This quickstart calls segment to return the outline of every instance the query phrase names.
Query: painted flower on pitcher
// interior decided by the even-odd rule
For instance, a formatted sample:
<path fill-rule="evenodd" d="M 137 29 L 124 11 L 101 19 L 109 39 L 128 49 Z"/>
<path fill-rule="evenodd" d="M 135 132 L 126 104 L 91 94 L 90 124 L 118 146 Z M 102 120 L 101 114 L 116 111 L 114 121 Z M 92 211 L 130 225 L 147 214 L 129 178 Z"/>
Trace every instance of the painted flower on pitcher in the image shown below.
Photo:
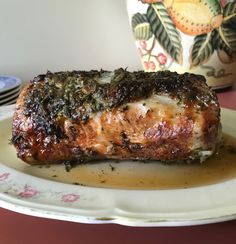
<path fill-rule="evenodd" d="M 161 53 L 159 53 L 156 58 L 159 64 L 161 65 L 165 65 L 167 62 L 167 56 L 165 54 Z"/>
<path fill-rule="evenodd" d="M 141 48 L 141 49 L 146 50 L 147 46 L 147 45 L 146 41 L 142 40 L 140 42 L 139 40 L 139 44 Z"/>
<path fill-rule="evenodd" d="M 10 174 L 11 173 L 4 173 L 0 175 L 0 181 L 5 181 L 7 178 L 8 180 L 8 178 Z"/>
<path fill-rule="evenodd" d="M 143 3 L 147 3 L 150 4 L 158 2 L 162 2 L 162 0 L 139 0 Z"/>
<path fill-rule="evenodd" d="M 222 7 L 226 7 L 225 6 L 228 2 L 228 0 L 220 0 L 220 3 Z"/>
<path fill-rule="evenodd" d="M 152 61 L 150 61 L 149 64 L 149 68 L 151 71 L 155 71 L 156 67 L 155 63 Z"/>
<path fill-rule="evenodd" d="M 72 203 L 78 201 L 80 199 L 80 195 L 78 194 L 66 194 L 62 196 L 61 201 L 67 203 Z"/>
<path fill-rule="evenodd" d="M 24 189 L 25 190 L 21 192 L 20 191 L 19 196 L 25 198 L 30 198 L 36 196 L 38 193 L 39 195 L 39 192 L 33 188 L 29 186 L 25 186 Z"/>
<path fill-rule="evenodd" d="M 152 61 L 144 61 L 144 66 L 146 71 L 155 71 L 156 67 L 156 64 Z"/>

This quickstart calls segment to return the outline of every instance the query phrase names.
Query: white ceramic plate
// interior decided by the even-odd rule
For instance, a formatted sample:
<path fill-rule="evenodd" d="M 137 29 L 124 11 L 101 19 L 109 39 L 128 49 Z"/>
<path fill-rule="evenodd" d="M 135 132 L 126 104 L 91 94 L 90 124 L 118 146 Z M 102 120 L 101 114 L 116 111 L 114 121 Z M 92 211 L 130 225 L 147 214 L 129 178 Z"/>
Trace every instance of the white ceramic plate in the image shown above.
<path fill-rule="evenodd" d="M 185 189 L 163 190 L 142 190 L 108 189 L 104 188 L 83 186 L 61 183 L 47 180 L 24 173 L 24 167 L 13 166 L 9 166 L 7 162 L 2 159 L 1 155 L 4 155 L 3 146 L 0 146 L 0 206 L 14 211 L 31 215 L 36 216 L 65 220 L 84 223 L 118 223 L 123 225 L 136 226 L 177 226 L 203 224 L 235 219 L 236 215 L 236 179 L 231 179 L 220 183 Z M 0 108 L 0 140 L 3 140 L 0 145 L 7 143 L 7 139 L 4 133 L 9 126 L 13 112 L 15 106 L 9 106 Z M 236 127 L 234 126 L 236 119 L 236 112 L 231 110 L 224 110 L 222 112 L 222 120 L 224 132 L 236 137 Z M 5 158 L 9 158 L 13 157 L 10 152 L 5 152 Z"/>

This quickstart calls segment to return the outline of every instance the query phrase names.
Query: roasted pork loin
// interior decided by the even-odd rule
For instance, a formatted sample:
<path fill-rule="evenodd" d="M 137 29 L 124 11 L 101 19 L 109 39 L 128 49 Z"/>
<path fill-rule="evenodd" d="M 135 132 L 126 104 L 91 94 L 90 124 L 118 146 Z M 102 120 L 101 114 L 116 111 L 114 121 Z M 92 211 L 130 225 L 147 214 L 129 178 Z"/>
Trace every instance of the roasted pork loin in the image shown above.
<path fill-rule="evenodd" d="M 215 93 L 207 85 L 204 77 L 187 73 L 180 75 L 166 71 L 154 73 L 136 72 L 129 72 L 119 68 L 113 72 L 103 71 L 81 71 L 49 73 L 43 75 L 39 75 L 24 88 L 18 99 L 13 120 L 12 143 L 16 148 L 18 157 L 30 164 L 45 164 L 69 162 L 76 163 L 99 159 L 115 159 L 158 160 L 166 162 L 179 161 L 190 162 L 194 160 L 202 161 L 216 152 L 218 146 L 221 139 L 220 110 Z"/>

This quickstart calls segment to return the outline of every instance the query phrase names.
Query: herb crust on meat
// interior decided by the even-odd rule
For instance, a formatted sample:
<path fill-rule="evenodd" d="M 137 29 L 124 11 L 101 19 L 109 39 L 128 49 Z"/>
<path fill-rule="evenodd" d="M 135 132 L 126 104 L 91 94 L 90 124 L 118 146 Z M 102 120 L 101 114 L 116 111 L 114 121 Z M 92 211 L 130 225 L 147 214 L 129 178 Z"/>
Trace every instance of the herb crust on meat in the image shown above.
<path fill-rule="evenodd" d="M 220 108 L 215 94 L 207 85 L 204 76 L 185 73 L 181 75 L 167 71 L 154 73 L 136 72 L 129 72 L 123 69 L 118 69 L 112 72 L 106 71 L 80 71 L 49 73 L 40 75 L 33 79 L 29 85 L 24 88 L 17 102 L 17 108 L 14 116 L 12 136 L 12 142 L 16 148 L 18 157 L 29 163 L 36 164 L 45 163 L 82 162 L 95 159 L 111 158 L 120 159 L 151 159 L 165 161 L 189 161 L 198 159 L 202 161 L 214 153 L 220 141 Z"/>

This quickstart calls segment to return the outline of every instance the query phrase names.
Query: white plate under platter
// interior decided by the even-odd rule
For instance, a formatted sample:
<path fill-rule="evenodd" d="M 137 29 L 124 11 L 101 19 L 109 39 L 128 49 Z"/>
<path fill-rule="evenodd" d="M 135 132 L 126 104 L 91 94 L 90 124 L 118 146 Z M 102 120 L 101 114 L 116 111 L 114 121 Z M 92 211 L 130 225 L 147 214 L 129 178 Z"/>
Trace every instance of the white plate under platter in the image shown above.
<path fill-rule="evenodd" d="M 0 75 L 0 93 L 2 93 L 15 88 L 19 86 L 20 84 L 21 86 L 21 80 L 17 77 L 5 75 Z"/>
<path fill-rule="evenodd" d="M 10 101 L 9 101 L 5 103 L 3 104 L 5 105 L 0 105 L 1 106 L 3 106 L 12 105 L 16 103 L 16 100 L 12 100 Z"/>
<path fill-rule="evenodd" d="M 20 90 L 18 90 L 15 94 L 11 95 L 8 97 L 1 99 L 0 97 L 0 105 L 3 105 L 8 103 L 11 102 L 11 103 L 16 102 L 17 99 L 20 93 Z"/>
<path fill-rule="evenodd" d="M 85 223 L 118 223 L 123 225 L 136 226 L 181 226 L 211 223 L 229 220 L 236 218 L 236 179 L 228 180 L 220 183 L 185 189 L 157 190 L 136 190 L 112 189 L 82 186 L 62 183 L 47 180 L 27 174 L 22 170 L 17 170 L 8 166 L 3 160 L 0 165 L 0 206 L 4 208 L 29 215 Z M 236 111 L 223 109 L 222 112 L 222 122 L 224 132 L 236 137 L 236 130 L 234 123 L 236 120 Z M 0 140 L 5 140 L 3 133 L 12 116 L 14 106 L 10 106 L 0 108 Z M 4 153 L 0 146 L 0 154 Z"/>
<path fill-rule="evenodd" d="M 17 87 L 12 89 L 6 92 L 2 93 L 0 93 L 0 100 L 3 99 L 4 99 L 13 95 L 19 92 L 21 88 L 21 86 L 19 86 Z"/>

